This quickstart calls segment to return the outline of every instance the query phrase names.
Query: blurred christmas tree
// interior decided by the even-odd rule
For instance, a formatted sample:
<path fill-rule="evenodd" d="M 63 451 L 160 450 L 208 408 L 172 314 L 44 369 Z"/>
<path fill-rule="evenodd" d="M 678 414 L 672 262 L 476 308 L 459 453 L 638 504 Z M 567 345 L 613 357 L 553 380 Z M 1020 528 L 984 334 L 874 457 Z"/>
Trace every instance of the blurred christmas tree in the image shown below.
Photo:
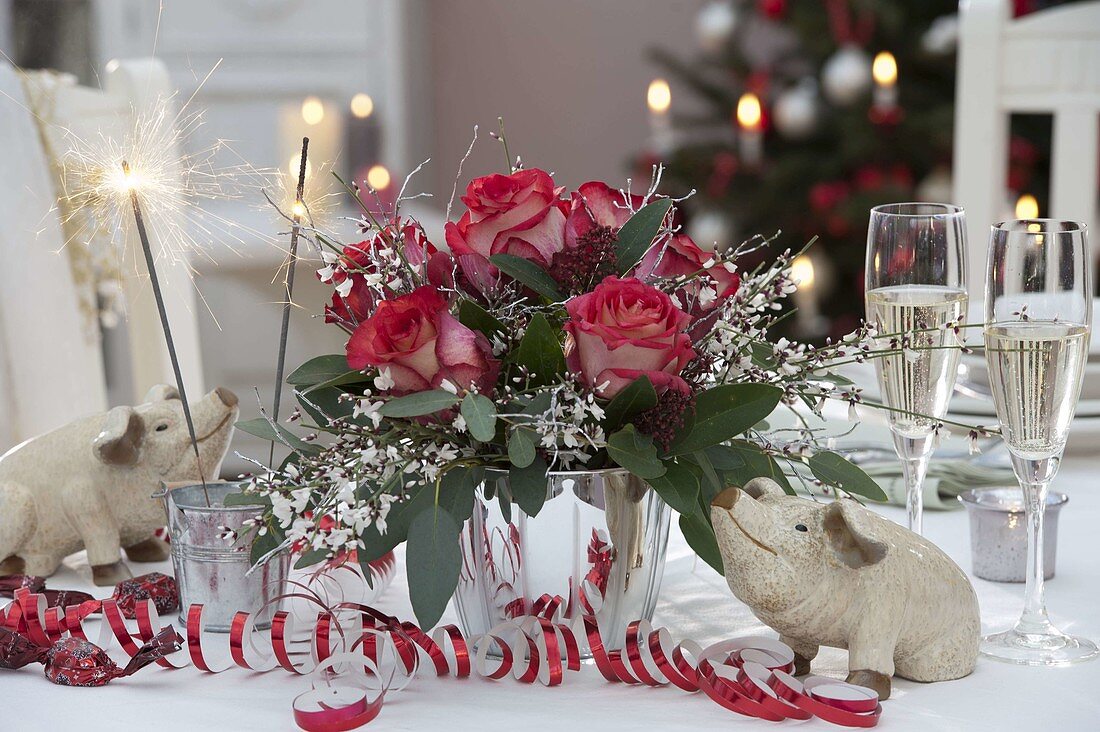
<path fill-rule="evenodd" d="M 687 89 L 697 98 L 675 106 L 671 127 L 661 104 L 664 87 L 651 94 L 654 134 L 652 149 L 639 161 L 645 166 L 660 159 L 667 163 L 666 190 L 681 195 L 695 187 L 698 193 L 687 202 L 688 231 L 701 246 L 733 242 L 753 234 L 783 230 L 780 245 L 796 249 L 816 234 L 820 239 L 799 266 L 805 284 L 797 305 L 803 311 L 789 326 L 798 337 L 813 340 L 849 332 L 861 318 L 867 211 L 877 204 L 904 201 L 949 201 L 957 21 L 955 0 L 717 0 L 705 6 L 696 20 L 700 50 L 691 56 L 659 50 L 654 53 L 677 91 Z M 1028 178 L 1041 157 L 1030 145 L 1014 143 L 1013 170 L 1017 178 Z"/>

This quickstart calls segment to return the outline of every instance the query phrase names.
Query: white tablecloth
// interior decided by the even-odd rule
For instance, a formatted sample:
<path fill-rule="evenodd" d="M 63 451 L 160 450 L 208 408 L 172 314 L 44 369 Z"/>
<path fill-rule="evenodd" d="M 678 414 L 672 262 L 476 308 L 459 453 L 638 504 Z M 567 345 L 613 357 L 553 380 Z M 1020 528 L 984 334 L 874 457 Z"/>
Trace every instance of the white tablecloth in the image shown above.
<path fill-rule="evenodd" d="M 294 730 L 290 701 L 308 687 L 308 681 L 279 670 L 256 675 L 235 668 L 218 675 L 153 667 L 99 689 L 60 688 L 45 680 L 38 666 L 17 671 L 0 671 L 0 729 L 9 732 L 71 730 L 94 731 Z M 594 667 L 585 666 L 579 673 L 568 673 L 562 687 L 548 688 L 505 680 L 418 677 L 405 692 L 391 696 L 372 728 L 391 730 L 671 730 L 772 728 L 774 723 L 737 717 L 704 697 L 669 688 L 649 689 L 605 682 Z M 1100 661 L 1059 669 L 1017 667 L 980 658 L 975 674 L 959 681 L 927 685 L 897 679 L 878 728 L 885 730 L 1100 730 Z M 1100 566 L 1096 561 L 1100 511 L 1096 459 L 1077 458 L 1065 461 L 1055 487 L 1070 493 L 1070 501 L 1061 516 L 1057 576 L 1047 584 L 1047 597 L 1055 622 L 1068 631 L 1100 639 Z M 728 637 L 768 631 L 731 595 L 722 578 L 694 558 L 677 530 L 673 527 L 665 577 L 654 623 L 668 626 L 676 638 L 690 637 L 704 643 Z M 975 580 L 985 631 L 1005 628 L 1013 622 L 1021 607 L 1023 586 Z M 969 569 L 969 531 L 964 511 L 926 514 L 926 534 Z M 83 555 L 73 555 L 49 586 L 94 591 Z M 378 606 L 385 611 L 410 618 L 403 570 Z M 815 673 L 844 678 L 846 653 L 825 648 L 814 664 Z M 825 729 L 832 726 L 816 721 L 805 723 L 788 722 L 773 728 Z M 902 509 L 886 507 L 882 513 L 904 522 Z"/>

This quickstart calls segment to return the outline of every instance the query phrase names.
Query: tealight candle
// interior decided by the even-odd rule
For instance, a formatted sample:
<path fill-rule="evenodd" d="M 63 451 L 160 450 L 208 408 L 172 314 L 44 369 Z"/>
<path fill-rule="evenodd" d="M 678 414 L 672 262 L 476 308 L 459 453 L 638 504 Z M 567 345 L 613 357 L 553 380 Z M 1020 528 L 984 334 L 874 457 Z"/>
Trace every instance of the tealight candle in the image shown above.
<path fill-rule="evenodd" d="M 746 92 L 739 99 L 736 110 L 736 118 L 740 128 L 739 141 L 739 152 L 743 162 L 751 166 L 758 165 L 763 159 L 763 138 L 762 109 L 759 97 L 751 92 Z"/>
<path fill-rule="evenodd" d="M 999 582 L 1025 582 L 1028 550 L 1027 518 L 1021 491 L 1017 488 L 967 489 L 958 498 L 968 510 L 970 517 L 972 562 L 972 572 L 976 577 Z M 1044 540 L 1044 579 L 1054 577 L 1057 539 L 1058 514 L 1069 498 L 1063 493 L 1051 492 L 1047 495 Z"/>
<path fill-rule="evenodd" d="M 895 57 L 889 51 L 882 51 L 875 56 L 872 66 L 872 75 L 875 85 L 873 99 L 874 110 L 880 114 L 891 112 L 896 109 L 898 93 L 897 87 L 898 69 Z"/>
<path fill-rule="evenodd" d="M 659 155 L 664 155 L 671 151 L 673 146 L 673 133 L 669 116 L 669 111 L 671 103 L 671 91 L 668 82 L 660 77 L 650 83 L 647 92 L 647 102 L 653 150 Z"/>

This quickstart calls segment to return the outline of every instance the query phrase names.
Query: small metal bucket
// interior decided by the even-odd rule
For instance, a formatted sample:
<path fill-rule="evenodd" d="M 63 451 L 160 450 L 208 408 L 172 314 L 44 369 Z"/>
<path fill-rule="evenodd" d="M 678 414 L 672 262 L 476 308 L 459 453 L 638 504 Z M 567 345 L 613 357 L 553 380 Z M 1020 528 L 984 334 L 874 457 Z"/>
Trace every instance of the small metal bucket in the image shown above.
<path fill-rule="evenodd" d="M 228 529 L 246 537 L 253 536 L 243 522 L 258 515 L 262 509 L 257 506 L 222 506 L 226 495 L 241 492 L 242 484 L 218 482 L 206 484 L 206 492 L 201 484 L 165 488 L 153 496 L 163 498 L 166 506 L 173 564 L 180 595 L 180 623 L 186 623 L 186 614 L 191 604 L 203 604 L 204 629 L 216 632 L 229 632 L 235 613 L 245 610 L 255 617 L 255 628 L 269 628 L 278 603 L 273 600 L 283 593 L 289 569 L 289 556 L 285 553 L 274 557 L 249 575 L 251 542 L 248 538 L 234 542 L 223 537 Z"/>

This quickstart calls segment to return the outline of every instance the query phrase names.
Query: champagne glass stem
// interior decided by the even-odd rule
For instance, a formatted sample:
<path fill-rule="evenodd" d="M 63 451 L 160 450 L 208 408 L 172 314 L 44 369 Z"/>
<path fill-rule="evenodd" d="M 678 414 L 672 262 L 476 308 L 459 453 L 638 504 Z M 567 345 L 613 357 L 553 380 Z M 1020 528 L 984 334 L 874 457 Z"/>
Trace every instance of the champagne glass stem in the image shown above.
<path fill-rule="evenodd" d="M 908 522 L 908 528 L 919 535 L 922 534 L 923 500 L 923 488 L 928 467 L 933 450 L 933 435 L 917 438 L 906 437 L 895 433 L 894 438 L 896 452 L 901 460 L 905 485 Z"/>
<path fill-rule="evenodd" d="M 1046 500 L 1050 480 L 1038 482 L 1020 481 L 1024 496 L 1028 528 L 1028 546 L 1024 611 L 1016 625 L 1017 632 L 1024 634 L 1050 634 L 1053 630 L 1046 611 L 1044 594 L 1045 590 L 1044 531 Z"/>

